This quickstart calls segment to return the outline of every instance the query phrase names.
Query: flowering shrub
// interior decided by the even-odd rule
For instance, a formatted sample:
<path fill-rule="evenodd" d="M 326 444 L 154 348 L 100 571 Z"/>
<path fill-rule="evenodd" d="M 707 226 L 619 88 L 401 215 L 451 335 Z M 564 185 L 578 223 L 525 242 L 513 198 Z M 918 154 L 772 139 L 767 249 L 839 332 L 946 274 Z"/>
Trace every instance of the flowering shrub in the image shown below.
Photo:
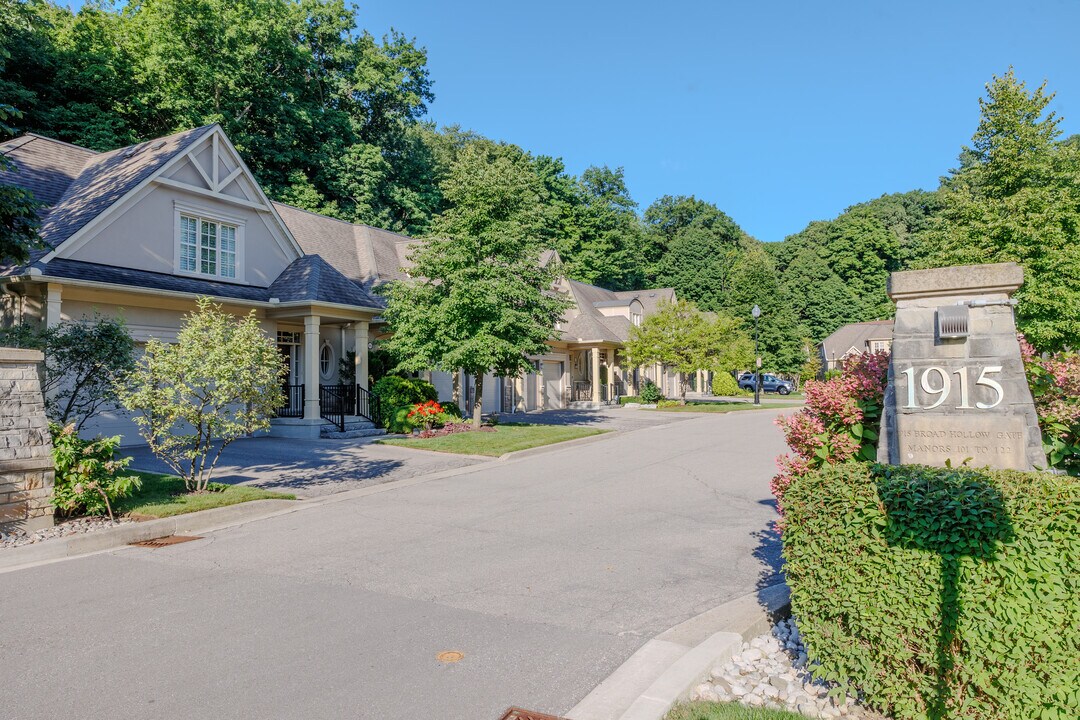
<path fill-rule="evenodd" d="M 1069 475 L 1080 476 L 1080 355 L 1075 352 L 1060 352 L 1045 357 L 1039 356 L 1024 336 L 1019 335 L 1021 352 L 1043 435 L 1043 447 L 1050 467 L 1066 471 Z"/>
<path fill-rule="evenodd" d="M 438 402 L 433 400 L 429 400 L 425 402 L 414 404 L 412 410 L 407 414 L 407 418 L 413 423 L 417 425 L 423 425 L 425 429 L 429 430 L 436 424 L 440 424 L 445 418 L 444 410 Z"/>
<path fill-rule="evenodd" d="M 887 351 L 854 356 L 845 361 L 840 374 L 824 381 L 808 381 L 805 386 L 806 406 L 796 414 L 778 418 L 777 423 L 782 429 L 793 454 L 782 455 L 778 460 L 779 473 L 772 479 L 771 488 L 782 513 L 783 495 L 794 480 L 827 463 L 833 464 L 852 459 L 871 461 L 876 459 L 878 434 L 889 360 Z"/>

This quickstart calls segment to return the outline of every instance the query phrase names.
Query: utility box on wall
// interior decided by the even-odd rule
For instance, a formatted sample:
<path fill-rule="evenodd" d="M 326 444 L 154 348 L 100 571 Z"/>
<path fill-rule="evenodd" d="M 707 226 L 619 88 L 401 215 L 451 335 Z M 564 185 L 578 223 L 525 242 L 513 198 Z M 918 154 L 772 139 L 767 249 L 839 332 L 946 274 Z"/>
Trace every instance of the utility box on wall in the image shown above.
<path fill-rule="evenodd" d="M 42 352 L 24 349 L 0 348 L 0 531 L 19 529 L 31 532 L 53 525 L 53 508 L 51 501 L 54 479 L 54 463 L 38 368 L 43 359 Z"/>
<path fill-rule="evenodd" d="M 887 389 L 879 448 L 879 461 L 893 464 L 960 465 L 1028 470 L 1046 466 L 1036 413 L 1021 358 L 1011 295 L 1023 284 L 1023 270 L 1015 262 L 892 273 L 887 289 L 897 308 Z"/>

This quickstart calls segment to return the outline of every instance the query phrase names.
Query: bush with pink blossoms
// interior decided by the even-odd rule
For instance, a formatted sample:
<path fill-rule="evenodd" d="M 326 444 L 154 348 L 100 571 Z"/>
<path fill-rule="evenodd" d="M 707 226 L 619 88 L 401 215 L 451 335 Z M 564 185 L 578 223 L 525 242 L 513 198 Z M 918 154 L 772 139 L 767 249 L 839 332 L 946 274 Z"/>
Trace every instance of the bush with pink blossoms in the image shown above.
<path fill-rule="evenodd" d="M 794 480 L 827 463 L 833 464 L 854 459 L 873 462 L 876 458 L 878 434 L 890 355 L 885 352 L 853 356 L 845 361 L 840 373 L 825 381 L 807 383 L 805 387 L 806 406 L 797 413 L 776 419 L 793 453 L 778 457 L 779 473 L 772 479 L 771 488 L 782 514 L 783 508 L 783 494 Z"/>
<path fill-rule="evenodd" d="M 1065 351 L 1045 356 L 1037 354 L 1034 348 L 1020 335 L 1021 352 L 1032 393 L 1043 436 L 1043 448 L 1051 468 L 1064 471 L 1073 476 L 1080 476 L 1080 354 Z"/>

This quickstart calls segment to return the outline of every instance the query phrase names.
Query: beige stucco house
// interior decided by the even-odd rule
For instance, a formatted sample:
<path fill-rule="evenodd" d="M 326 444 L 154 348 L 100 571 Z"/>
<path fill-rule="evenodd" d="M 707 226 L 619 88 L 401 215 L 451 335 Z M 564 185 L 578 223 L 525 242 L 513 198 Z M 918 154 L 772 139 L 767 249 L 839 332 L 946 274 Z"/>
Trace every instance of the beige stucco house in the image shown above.
<path fill-rule="evenodd" d="M 341 423 L 371 414 L 367 405 L 368 351 L 385 330 L 379 317 L 384 301 L 372 292 L 377 284 L 406 280 L 409 249 L 418 241 L 376 228 L 341 221 L 268 200 L 219 125 L 209 125 L 105 153 L 30 134 L 0 144 L 0 150 L 14 165 L 12 172 L 0 172 L 0 182 L 26 187 L 42 204 L 42 247 L 23 265 L 0 267 L 0 318 L 4 324 L 35 323 L 50 326 L 102 314 L 123 317 L 136 342 L 173 339 L 199 296 L 208 296 L 236 315 L 254 311 L 288 364 L 287 403 L 273 422 L 272 434 L 287 437 L 317 437 L 329 421 Z M 573 302 L 552 334 L 548 352 L 530 359 L 535 371 L 516 378 L 484 377 L 484 412 L 513 412 L 600 405 L 637 392 L 645 378 L 655 382 L 668 394 L 676 394 L 680 377 L 662 367 L 629 368 L 622 353 L 631 328 L 676 296 L 672 288 L 617 292 L 563 278 L 553 288 Z M 137 442 L 136 426 L 121 412 L 105 413 L 84 428 L 87 433 L 122 434 L 127 443 Z M 453 397 L 455 383 L 450 373 L 426 372 L 444 401 Z M 339 361 L 354 352 L 356 385 L 340 390 Z M 462 403 L 469 407 L 474 391 L 471 378 L 459 376 Z M 561 263 L 555 250 L 542 255 L 542 263 Z"/>
<path fill-rule="evenodd" d="M 838 369 L 845 359 L 854 355 L 891 350 L 893 335 L 893 320 L 882 320 L 848 324 L 839 328 L 822 341 L 818 348 L 823 370 L 828 371 Z"/>
<path fill-rule="evenodd" d="M 102 314 L 123 317 L 137 343 L 152 337 L 170 341 L 199 296 L 209 296 L 237 315 L 254 310 L 268 334 L 276 339 L 289 368 L 288 404 L 274 422 L 272 433 L 284 436 L 318 436 L 328 407 L 355 415 L 355 398 L 329 398 L 319 389 L 338 384 L 339 359 L 355 351 L 358 385 L 366 387 L 370 325 L 381 309 L 381 302 L 369 292 L 378 275 L 371 247 L 395 249 L 403 238 L 380 230 L 342 223 L 269 201 L 220 127 L 210 125 L 103 154 L 33 134 L 0 143 L 0 151 L 14 163 L 13 171 L 0 173 L 0 181 L 27 187 L 43 205 L 41 235 L 44 245 L 26 264 L 0 268 L 3 322 L 52 325 Z M 137 439 L 133 423 L 121 413 L 105 414 L 86 431 L 125 435 L 125 443 Z M 361 244 L 368 248 L 364 263 L 350 265 L 337 256 L 354 253 Z"/>

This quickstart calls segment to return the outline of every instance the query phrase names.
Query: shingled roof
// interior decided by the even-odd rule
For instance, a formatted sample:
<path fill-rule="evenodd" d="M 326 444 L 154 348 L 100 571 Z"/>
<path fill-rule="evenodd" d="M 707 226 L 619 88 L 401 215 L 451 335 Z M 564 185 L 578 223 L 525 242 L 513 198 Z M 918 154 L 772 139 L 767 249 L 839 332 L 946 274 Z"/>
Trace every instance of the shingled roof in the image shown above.
<path fill-rule="evenodd" d="M 214 126 L 208 125 L 161 138 L 102 153 L 35 135 L 28 135 L 0 144 L 0 151 L 12 159 L 16 166 L 14 173 L 0 173 L 0 182 L 19 185 L 33 191 L 37 200 L 46 204 L 47 208 L 42 214 L 40 237 L 47 247 L 54 249 L 98 215 L 103 212 L 173 158 L 187 149 Z"/>
<path fill-rule="evenodd" d="M 275 297 L 282 301 L 307 301 L 328 302 L 353 305 L 364 307 L 384 307 L 384 302 L 366 292 L 360 285 L 346 277 L 318 255 L 305 255 L 292 262 L 268 288 L 270 297 Z"/>
<path fill-rule="evenodd" d="M 324 216 L 292 206 L 274 202 L 275 208 L 305 253 L 320 255 L 347 277 L 360 283 L 368 290 L 375 285 L 408 277 L 403 269 L 409 266 L 408 254 L 419 241 L 393 232 Z"/>
<path fill-rule="evenodd" d="M 893 335 L 893 320 L 884 320 L 849 324 L 839 328 L 822 341 L 821 346 L 826 358 L 830 360 L 843 358 L 853 347 L 856 352 L 864 352 L 869 350 L 869 342 L 873 340 L 891 340 Z"/>

